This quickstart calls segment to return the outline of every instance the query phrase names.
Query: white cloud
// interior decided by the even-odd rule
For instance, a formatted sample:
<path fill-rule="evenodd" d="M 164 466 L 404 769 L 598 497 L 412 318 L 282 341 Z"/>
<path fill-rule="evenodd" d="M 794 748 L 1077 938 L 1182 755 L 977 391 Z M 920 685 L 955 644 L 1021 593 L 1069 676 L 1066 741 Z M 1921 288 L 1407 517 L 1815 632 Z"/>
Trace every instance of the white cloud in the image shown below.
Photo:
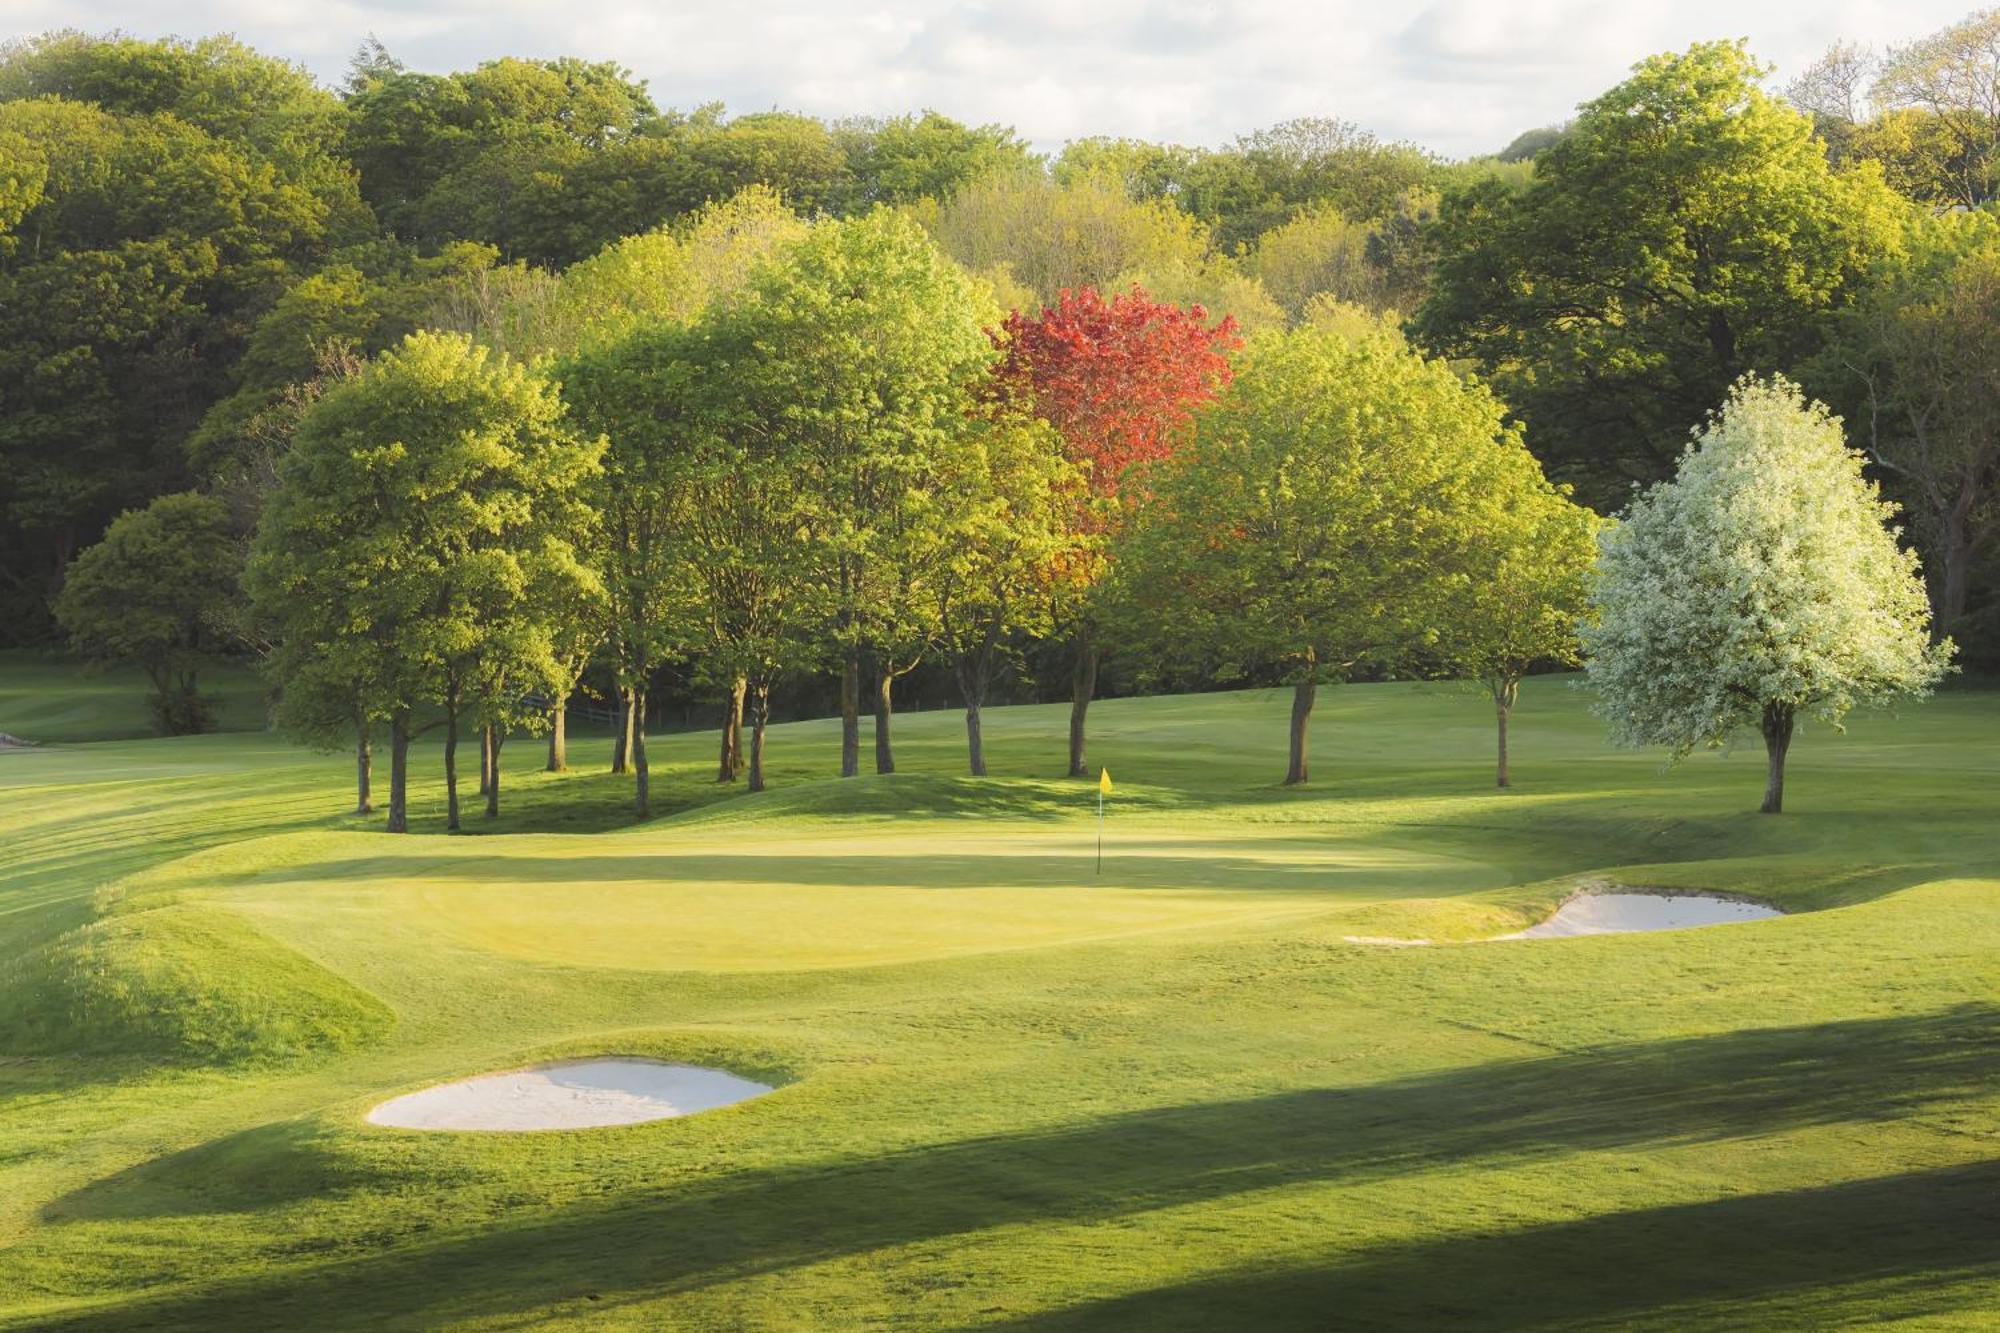
<path fill-rule="evenodd" d="M 1567 118 L 1575 104 L 1614 84 L 1636 59 L 1706 38 L 1742 36 L 1784 76 L 1840 37 L 1888 45 L 1962 18 L 1971 0 L 1742 3 L 1610 4 L 1600 0 L 1437 0 L 1419 9 L 1355 0 L 743 0 L 597 0 L 586 6 L 530 0 L 8 0 L 5 20 L 9 36 L 59 27 L 189 35 L 227 30 L 263 50 L 299 60 L 327 81 L 337 80 L 358 42 L 371 31 L 414 67 L 444 70 L 507 54 L 615 59 L 645 78 L 663 106 L 722 100 L 738 111 L 779 107 L 832 116 L 934 108 L 972 122 L 1006 122 L 1045 149 L 1082 135 L 1112 134 L 1211 144 L 1294 115 L 1331 115 L 1456 156 L 1495 149 L 1523 129 Z"/>

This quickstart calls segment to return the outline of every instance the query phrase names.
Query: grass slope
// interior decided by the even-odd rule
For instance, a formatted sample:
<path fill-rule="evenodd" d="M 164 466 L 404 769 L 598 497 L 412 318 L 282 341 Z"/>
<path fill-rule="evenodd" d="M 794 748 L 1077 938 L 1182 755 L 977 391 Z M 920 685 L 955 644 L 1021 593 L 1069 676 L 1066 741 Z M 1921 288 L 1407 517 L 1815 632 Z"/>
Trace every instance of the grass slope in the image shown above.
<path fill-rule="evenodd" d="M 1878 1321 L 1963 1329 L 2000 1307 L 2000 822 L 1993 817 L 2000 695 L 1968 691 L 1798 743 L 1786 817 L 1758 817 L 1759 756 L 1706 756 L 1670 773 L 1652 756 L 1613 753 L 1563 681 L 1532 681 L 1517 720 L 1517 790 L 1489 789 L 1489 713 L 1465 689 L 1361 686 L 1323 696 L 1310 790 L 1280 788 L 1285 700 L 1269 691 L 1096 705 L 1091 751 L 1118 779 L 1098 874 L 1090 787 L 1046 777 L 1061 754 L 1065 709 L 989 712 L 993 780 L 964 779 L 956 714 L 899 718 L 897 776 L 827 779 L 838 737 L 825 721 L 774 729 L 774 790 L 754 799 L 707 782 L 710 737 L 661 741 L 666 817 L 633 827 L 595 741 L 570 775 L 511 772 L 503 818 L 445 838 L 429 750 L 408 839 L 345 815 L 347 764 L 257 734 L 61 745 L 0 755 L 0 1327 L 660 1327 L 1756 1327 Z M 777 1095 L 678 1122 L 550 1136 L 416 1134 L 367 1126 L 364 1111 L 388 1094 L 535 1058 L 614 1051 L 714 1063 L 784 1084 Z M 1653 935 L 1487 944 L 1591 879 L 1765 895 L 1797 913 L 1772 923 Z M 1358 946 L 1348 936 L 1432 937 L 1434 948 Z"/>

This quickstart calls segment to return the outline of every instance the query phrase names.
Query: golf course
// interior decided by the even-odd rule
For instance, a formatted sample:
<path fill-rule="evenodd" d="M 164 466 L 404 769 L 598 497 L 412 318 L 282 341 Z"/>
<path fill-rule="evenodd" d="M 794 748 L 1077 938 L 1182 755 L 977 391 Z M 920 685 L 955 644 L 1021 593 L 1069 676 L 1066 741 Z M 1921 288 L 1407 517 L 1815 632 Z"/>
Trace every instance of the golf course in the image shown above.
<path fill-rule="evenodd" d="M 1096 782 L 1061 778 L 1066 705 L 987 709 L 988 779 L 966 778 L 958 712 L 901 716 L 897 774 L 837 779 L 838 719 L 771 726 L 764 793 L 715 783 L 713 732 L 652 737 L 654 818 L 634 822 L 605 736 L 571 735 L 569 773 L 514 763 L 504 813 L 446 836 L 434 734 L 413 747 L 409 836 L 347 813 L 352 762 L 260 731 L 254 679 L 218 680 L 222 733 L 150 740 L 137 675 L 82 676 L 57 659 L 0 658 L 0 730 L 31 744 L 0 750 L 0 1328 L 1024 1327 L 1978 1327 L 2000 1308 L 2000 695 L 1958 682 L 1929 699 L 1800 732 L 1783 816 L 1756 814 L 1762 753 L 1706 753 L 1669 768 L 1658 752 L 1612 750 L 1574 677 L 1530 678 L 1513 716 L 1514 788 L 1492 787 L 1492 703 L 1464 684 L 1353 684 L 1320 692 L 1311 785 L 1284 787 L 1287 690 L 1101 700 L 1092 711 L 1091 763 L 1112 773 L 1097 869 Z M 741 1104 L 646 1124 L 538 1133 L 433 1132 L 371 1125 L 371 1107 L 431 1085 L 550 1060 L 618 1055 L 694 1064 L 775 1088 Z M 1783 918 L 1684 930 L 1508 941 L 1582 888 L 1711 890 L 1771 904 Z"/>

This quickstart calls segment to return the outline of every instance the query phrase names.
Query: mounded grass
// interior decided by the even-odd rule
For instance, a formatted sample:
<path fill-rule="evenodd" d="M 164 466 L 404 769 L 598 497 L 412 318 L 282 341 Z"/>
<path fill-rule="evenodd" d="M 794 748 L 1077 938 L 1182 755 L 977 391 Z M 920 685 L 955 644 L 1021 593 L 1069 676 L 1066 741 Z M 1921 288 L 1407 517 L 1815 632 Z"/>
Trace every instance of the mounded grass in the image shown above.
<path fill-rule="evenodd" d="M 597 740 L 575 746 L 575 773 L 538 774 L 539 746 L 514 742 L 503 817 L 444 837 L 435 748 L 420 751 L 412 836 L 393 840 L 347 814 L 349 764 L 260 734 L 55 745 L 0 756 L 0 1327 L 515 1327 L 544 1319 L 610 1327 L 1816 1326 L 1877 1319 L 1963 1329 L 2000 1307 L 2000 829 L 1994 813 L 2000 695 L 1967 690 L 1797 743 L 1786 817 L 1758 817 L 1761 755 L 1705 756 L 1669 773 L 1655 756 L 1612 753 L 1565 681 L 1532 681 L 1516 721 L 1516 790 L 1490 789 L 1490 710 L 1461 687 L 1389 685 L 1323 692 L 1309 790 L 1281 789 L 1285 699 L 1271 691 L 1097 704 L 1091 753 L 1117 780 L 1096 871 L 1093 785 L 1058 780 L 1065 709 L 990 711 L 991 781 L 964 779 L 958 714 L 899 717 L 898 775 L 837 781 L 833 723 L 775 728 L 772 791 L 754 798 L 711 783 L 712 736 L 657 739 L 666 816 L 635 827 Z M 677 1122 L 551 1135 L 421 1134 L 367 1126 L 366 1109 L 394 1092 L 547 1057 L 612 1051 L 710 1063 L 782 1084 L 774 1096 Z M 1797 914 L 1774 922 L 1663 934 L 1490 944 L 1589 881 L 1722 889 L 1767 897 Z M 37 735 L 16 706 L 0 665 L 0 730 Z M 1351 944 L 1347 936 L 1437 939 L 1428 949 Z"/>

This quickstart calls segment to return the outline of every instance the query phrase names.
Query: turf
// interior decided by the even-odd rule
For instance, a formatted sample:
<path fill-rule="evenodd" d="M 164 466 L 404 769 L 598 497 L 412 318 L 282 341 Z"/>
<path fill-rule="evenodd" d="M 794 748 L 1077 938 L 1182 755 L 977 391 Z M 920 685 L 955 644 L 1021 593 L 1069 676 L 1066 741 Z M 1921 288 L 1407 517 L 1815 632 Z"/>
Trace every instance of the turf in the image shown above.
<path fill-rule="evenodd" d="M 1514 791 L 1490 789 L 1490 713 L 1459 686 L 1371 685 L 1322 693 L 1310 789 L 1280 788 L 1286 700 L 1267 691 L 1098 704 L 1091 752 L 1117 779 L 1098 873 L 1091 785 L 1056 780 L 1065 709 L 990 711 L 991 780 L 964 779 L 956 714 L 899 718 L 898 775 L 830 780 L 837 733 L 824 721 L 773 730 L 773 791 L 754 798 L 710 782 L 711 737 L 658 740 L 666 816 L 634 827 L 599 741 L 579 744 L 572 774 L 529 773 L 534 744 L 516 742 L 504 816 L 444 837 L 434 749 L 419 753 L 413 835 L 395 840 L 344 813 L 348 763 L 259 734 L 61 744 L 0 754 L 0 1323 L 0 1327 L 860 1327 L 1771 1327 L 1873 1322 L 1976 1328 L 2000 1305 L 2000 830 L 1994 807 L 2000 694 L 1968 690 L 1798 741 L 1786 816 L 1758 817 L 1759 755 L 1705 756 L 1679 768 L 1605 748 L 1580 695 L 1561 680 L 1531 681 L 1519 713 Z M 552 1056 L 611 1051 L 705 1062 L 783 1084 L 774 1096 L 677 1122 L 545 1136 L 423 1134 L 367 1126 L 368 1106 L 427 1083 Z M 1768 897 L 1794 914 L 1773 922 L 1653 935 L 1484 944 L 1592 881 L 1716 888 Z M 122 714 L 102 696 L 65 711 L 41 665 L 0 662 L 0 731 L 74 739 Z M 1432 938 L 1426 949 L 1353 944 L 1348 936 Z"/>

